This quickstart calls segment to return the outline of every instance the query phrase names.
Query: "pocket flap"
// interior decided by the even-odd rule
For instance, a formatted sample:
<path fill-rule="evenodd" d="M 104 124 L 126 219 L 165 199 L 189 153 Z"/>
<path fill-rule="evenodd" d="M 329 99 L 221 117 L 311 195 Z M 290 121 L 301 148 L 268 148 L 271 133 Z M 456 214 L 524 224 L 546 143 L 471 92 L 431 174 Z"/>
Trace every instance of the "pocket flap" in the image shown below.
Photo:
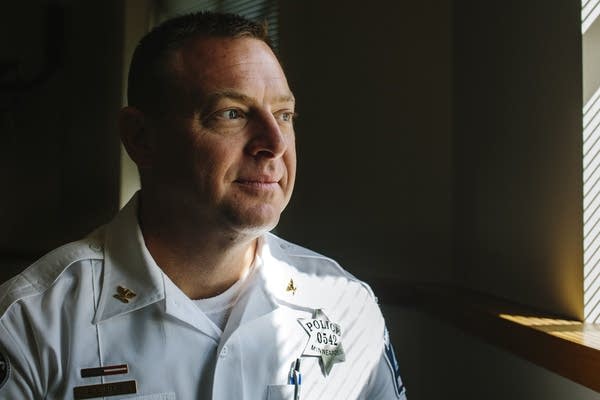
<path fill-rule="evenodd" d="M 132 400 L 176 400 L 176 397 L 174 392 L 171 392 L 167 393 L 153 394 L 138 396 L 130 398 Z"/>
<path fill-rule="evenodd" d="M 267 390 L 267 400 L 293 400 L 295 385 L 268 385 Z"/>

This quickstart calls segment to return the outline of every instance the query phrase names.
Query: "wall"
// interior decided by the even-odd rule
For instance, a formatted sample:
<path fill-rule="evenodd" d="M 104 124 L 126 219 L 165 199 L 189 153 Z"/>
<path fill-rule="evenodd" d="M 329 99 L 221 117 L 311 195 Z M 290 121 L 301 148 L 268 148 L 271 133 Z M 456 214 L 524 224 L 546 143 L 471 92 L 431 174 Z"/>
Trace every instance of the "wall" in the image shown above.
<path fill-rule="evenodd" d="M 455 85 L 454 97 L 455 199 L 455 266 L 457 279 L 465 286 L 575 318 L 583 318 L 582 279 L 582 100 L 580 3 L 573 1 L 527 1 L 482 2 L 474 0 L 455 1 L 454 57 Z"/>
<path fill-rule="evenodd" d="M 81 1 L 46 2 L 42 1 L 5 3 L 0 18 L 0 124 L 4 144 L 0 148 L 0 178 L 3 184 L 3 194 L 0 198 L 0 281 L 5 280 L 20 268 L 53 247 L 79 237 L 106 220 L 116 211 L 118 204 L 118 142 L 114 115 L 120 104 L 122 14 L 118 0 L 101 2 Z M 38 82 L 28 85 L 44 71 L 49 72 Z M 50 12 L 52 22 L 48 25 L 47 17 Z M 15 90 L 15 82 L 24 88 Z"/>
<path fill-rule="evenodd" d="M 407 391 L 408 400 L 435 400 L 440 399 L 455 400 L 507 400 L 600 400 L 600 394 L 585 387 L 462 332 L 454 327 L 413 309 L 394 306 L 384 306 L 383 309 L 400 364 L 400 368 Z"/>
<path fill-rule="evenodd" d="M 283 62 L 298 103 L 297 143 L 299 158 L 297 183 L 293 199 L 278 229 L 282 236 L 338 259 L 350 270 L 364 278 L 376 275 L 415 281 L 447 281 L 451 276 L 452 181 L 451 96 L 451 7 L 449 1 L 411 2 L 376 2 L 368 7 L 359 1 L 331 2 L 315 1 L 287 2 L 281 1 L 280 44 Z"/>
<path fill-rule="evenodd" d="M 151 28 L 155 23 L 155 3 L 147 0 L 127 0 L 123 2 L 123 27 L 122 78 L 121 90 L 123 106 L 127 104 L 127 86 L 129 67 L 135 48 L 140 40 Z M 119 208 L 123 207 L 140 187 L 140 179 L 137 167 L 127 153 L 122 143 L 120 149 L 120 161 Z"/>

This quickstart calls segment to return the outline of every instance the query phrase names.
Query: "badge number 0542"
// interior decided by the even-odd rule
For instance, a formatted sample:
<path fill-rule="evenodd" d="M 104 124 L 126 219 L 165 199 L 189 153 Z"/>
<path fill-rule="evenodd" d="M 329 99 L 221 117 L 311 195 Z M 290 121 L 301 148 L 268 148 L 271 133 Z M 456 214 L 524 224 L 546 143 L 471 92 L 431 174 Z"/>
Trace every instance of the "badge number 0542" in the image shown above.
<path fill-rule="evenodd" d="M 317 343 L 322 344 L 334 346 L 338 346 L 338 339 L 337 335 L 333 334 L 329 334 L 320 332 L 317 332 L 316 337 L 316 339 Z"/>

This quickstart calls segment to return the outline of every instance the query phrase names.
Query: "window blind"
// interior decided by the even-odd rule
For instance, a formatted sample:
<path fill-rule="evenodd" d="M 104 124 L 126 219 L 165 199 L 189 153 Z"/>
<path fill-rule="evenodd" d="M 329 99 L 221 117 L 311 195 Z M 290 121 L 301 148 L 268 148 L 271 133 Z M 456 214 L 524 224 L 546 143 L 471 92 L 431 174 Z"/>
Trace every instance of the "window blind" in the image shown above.
<path fill-rule="evenodd" d="M 278 2 L 275 0 L 165 0 L 160 2 L 158 9 L 157 21 L 160 22 L 178 15 L 206 10 L 207 11 L 221 12 L 238 14 L 252 20 L 259 22 L 266 21 L 268 28 L 270 41 L 276 50 L 278 47 L 279 41 L 278 32 L 279 34 Z"/>

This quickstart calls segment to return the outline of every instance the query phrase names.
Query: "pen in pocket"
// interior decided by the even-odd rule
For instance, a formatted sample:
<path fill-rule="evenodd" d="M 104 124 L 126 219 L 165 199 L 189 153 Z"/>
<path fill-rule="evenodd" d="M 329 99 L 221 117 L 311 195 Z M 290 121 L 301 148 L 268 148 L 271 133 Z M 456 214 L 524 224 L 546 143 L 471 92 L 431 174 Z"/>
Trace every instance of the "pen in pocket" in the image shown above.
<path fill-rule="evenodd" d="M 294 400 L 300 400 L 300 388 L 302 381 L 300 370 L 300 357 L 292 364 L 290 371 L 288 384 L 294 385 Z"/>

